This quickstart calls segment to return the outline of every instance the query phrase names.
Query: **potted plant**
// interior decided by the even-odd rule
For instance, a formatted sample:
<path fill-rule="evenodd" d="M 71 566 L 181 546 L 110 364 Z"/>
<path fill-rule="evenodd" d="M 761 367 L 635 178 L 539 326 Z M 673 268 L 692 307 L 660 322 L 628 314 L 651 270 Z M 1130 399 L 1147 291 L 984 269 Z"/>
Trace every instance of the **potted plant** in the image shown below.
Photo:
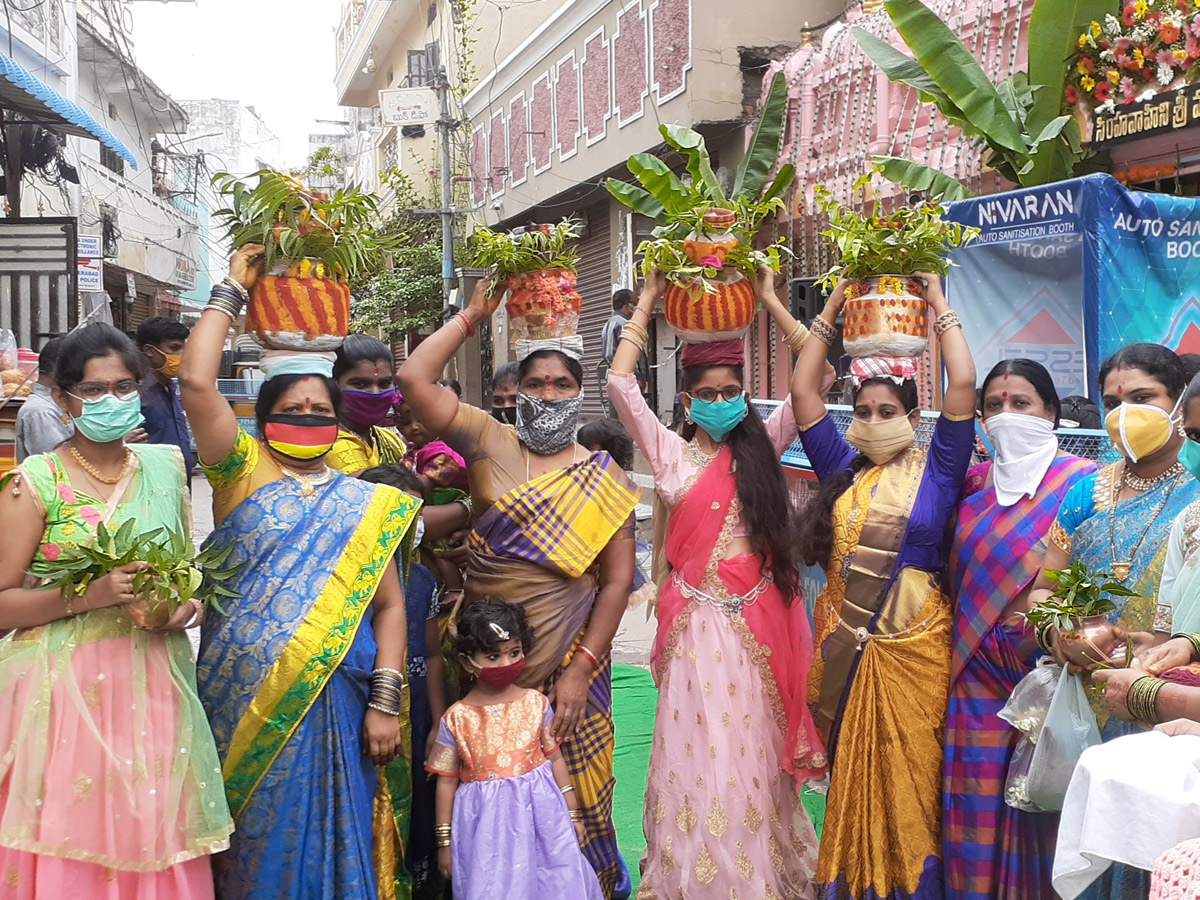
<path fill-rule="evenodd" d="M 229 205 L 214 213 L 236 249 L 251 243 L 263 244 L 265 273 L 251 291 L 246 327 L 261 345 L 274 349 L 325 351 L 336 349 L 348 333 L 350 314 L 350 282 L 381 267 L 385 255 L 400 246 L 397 238 L 377 232 L 378 208 L 375 198 L 356 189 L 340 190 L 331 196 L 309 190 L 295 176 L 265 168 L 250 177 L 259 179 L 254 187 L 227 173 L 215 174 L 212 184 Z"/>
<path fill-rule="evenodd" d="M 755 249 L 755 238 L 763 222 L 783 207 L 782 197 L 795 180 L 795 168 L 786 164 L 769 180 L 777 160 L 787 103 L 787 84 L 782 74 L 775 74 L 749 146 L 727 188 L 713 169 L 703 136 L 691 129 L 665 124 L 659 128 L 667 144 L 685 156 L 690 184 L 677 175 L 659 157 L 649 153 L 632 156 L 627 166 L 641 186 L 610 178 L 606 187 L 616 199 L 658 222 L 653 239 L 640 244 L 643 275 L 657 268 L 668 278 L 663 307 L 668 323 L 689 343 L 741 337 L 752 322 L 756 307 L 754 280 L 764 264 L 778 272 L 786 248 L 781 240 L 763 249 Z"/>
<path fill-rule="evenodd" d="M 144 598 L 128 605 L 140 627 L 163 627 L 179 608 L 201 594 L 207 595 L 205 600 L 223 613 L 217 597 L 235 598 L 239 596 L 226 587 L 226 583 L 240 571 L 241 566 L 226 565 L 234 544 L 219 548 L 211 544 L 198 553 L 185 533 L 161 529 L 140 533 L 135 531 L 136 521 L 129 518 L 117 529 L 109 529 L 103 522 L 97 523 L 94 541 L 64 551 L 56 560 L 40 564 L 36 574 L 47 586 L 61 590 L 68 608 L 75 597 L 83 594 L 91 582 L 104 576 L 116 568 L 134 561 L 144 561 L 148 565 L 133 576 L 132 590 Z"/>
<path fill-rule="evenodd" d="M 912 357 L 921 355 L 928 347 L 928 324 L 923 282 L 911 276 L 918 272 L 935 272 L 945 277 L 951 263 L 942 255 L 946 249 L 965 246 L 977 238 L 980 230 L 942 219 L 943 209 L 936 200 L 899 208 L 891 213 L 882 212 L 876 199 L 869 213 L 861 213 L 835 200 L 824 186 L 814 188 L 816 202 L 829 219 L 830 228 L 821 234 L 832 239 L 840 261 L 823 276 L 821 283 L 828 291 L 841 278 L 853 279 L 845 291 L 844 322 L 844 341 L 847 354 L 856 357 L 871 356 Z M 855 181 L 854 191 L 864 188 L 871 180 L 870 172 Z"/>
<path fill-rule="evenodd" d="M 583 300 L 576 290 L 578 257 L 571 243 L 580 236 L 577 224 L 565 219 L 556 225 L 541 224 L 506 232 L 494 231 L 485 227 L 477 227 L 470 239 L 472 267 L 493 269 L 489 291 L 501 285 L 507 286 L 506 310 L 510 321 L 511 340 L 538 340 L 570 337 L 575 335 Z"/>
<path fill-rule="evenodd" d="M 1063 636 L 1076 639 L 1069 644 L 1064 644 L 1064 649 L 1069 660 L 1082 666 L 1129 664 L 1131 649 L 1128 645 L 1112 641 L 1107 614 L 1116 608 L 1115 603 L 1107 598 L 1135 596 L 1134 592 L 1113 578 L 1111 573 L 1090 571 L 1082 561 L 1076 560 L 1067 569 L 1046 571 L 1046 577 L 1057 585 L 1050 598 L 1036 605 L 1023 616 L 1034 627 L 1053 627 Z"/>

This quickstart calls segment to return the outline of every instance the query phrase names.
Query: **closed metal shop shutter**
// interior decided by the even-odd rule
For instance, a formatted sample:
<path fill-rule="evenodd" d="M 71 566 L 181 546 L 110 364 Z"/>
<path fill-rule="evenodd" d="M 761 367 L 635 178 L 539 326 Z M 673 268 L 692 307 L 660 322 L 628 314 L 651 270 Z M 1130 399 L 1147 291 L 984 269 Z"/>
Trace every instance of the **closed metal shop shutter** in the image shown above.
<path fill-rule="evenodd" d="M 597 368 L 602 360 L 602 335 L 604 326 L 612 314 L 613 255 L 610 242 L 609 205 L 606 201 L 587 208 L 585 212 L 588 224 L 587 234 L 579 243 L 578 290 L 583 299 L 583 308 L 578 328 L 584 344 L 584 355 L 583 359 L 585 396 L 581 416 L 585 422 L 604 417 L 601 388 L 597 379 Z"/>

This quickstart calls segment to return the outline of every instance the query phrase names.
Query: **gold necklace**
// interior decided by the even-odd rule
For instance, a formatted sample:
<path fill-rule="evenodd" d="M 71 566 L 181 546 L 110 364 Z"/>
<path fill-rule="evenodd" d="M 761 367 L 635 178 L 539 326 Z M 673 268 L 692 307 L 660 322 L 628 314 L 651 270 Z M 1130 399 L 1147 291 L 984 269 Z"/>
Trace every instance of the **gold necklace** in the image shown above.
<path fill-rule="evenodd" d="M 132 458 L 132 453 L 129 448 L 125 447 L 124 460 L 119 474 L 113 478 L 106 477 L 93 466 L 75 447 L 71 445 L 69 449 L 73 458 L 88 475 L 100 483 L 108 485 L 116 485 L 127 474 Z"/>
<path fill-rule="evenodd" d="M 1109 523 L 1110 547 L 1113 563 L 1113 576 L 1122 584 L 1128 577 L 1138 550 L 1150 528 L 1165 508 L 1183 471 L 1175 472 L 1174 478 L 1163 499 L 1143 529 L 1125 561 L 1118 561 L 1115 540 L 1115 523 L 1118 497 L 1123 479 L 1113 479 L 1113 483 Z M 1160 478 L 1155 484 L 1160 483 L 1164 480 Z"/>
<path fill-rule="evenodd" d="M 298 472 L 280 464 L 280 468 L 284 474 L 300 483 L 302 496 L 309 497 L 315 493 L 315 489 L 328 483 L 332 479 L 333 470 L 326 466 L 322 472 L 314 475 L 310 475 Z"/>

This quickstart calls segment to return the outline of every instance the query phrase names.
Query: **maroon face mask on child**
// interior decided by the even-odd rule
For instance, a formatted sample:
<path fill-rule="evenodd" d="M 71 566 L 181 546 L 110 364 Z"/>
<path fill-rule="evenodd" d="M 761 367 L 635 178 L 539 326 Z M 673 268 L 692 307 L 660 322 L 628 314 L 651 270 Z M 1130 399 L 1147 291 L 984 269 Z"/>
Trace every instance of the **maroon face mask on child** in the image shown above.
<path fill-rule="evenodd" d="M 523 657 L 516 662 L 506 666 L 486 667 L 480 670 L 478 676 L 479 680 L 488 686 L 499 689 L 507 687 L 517 681 L 525 669 L 526 661 Z"/>

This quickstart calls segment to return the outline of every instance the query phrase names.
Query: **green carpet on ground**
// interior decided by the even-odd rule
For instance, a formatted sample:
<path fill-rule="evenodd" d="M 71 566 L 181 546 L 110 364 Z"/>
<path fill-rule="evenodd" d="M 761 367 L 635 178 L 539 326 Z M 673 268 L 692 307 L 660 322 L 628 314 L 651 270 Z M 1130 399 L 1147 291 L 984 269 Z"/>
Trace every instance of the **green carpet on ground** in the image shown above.
<path fill-rule="evenodd" d="M 635 888 L 639 881 L 638 864 L 645 845 L 642 827 L 642 809 L 655 716 L 657 692 L 648 670 L 630 665 L 613 665 L 614 718 L 616 731 L 615 772 L 617 783 L 614 800 L 614 819 L 620 850 L 630 870 Z M 823 826 L 825 797 L 805 788 L 802 800 L 820 835 Z"/>

